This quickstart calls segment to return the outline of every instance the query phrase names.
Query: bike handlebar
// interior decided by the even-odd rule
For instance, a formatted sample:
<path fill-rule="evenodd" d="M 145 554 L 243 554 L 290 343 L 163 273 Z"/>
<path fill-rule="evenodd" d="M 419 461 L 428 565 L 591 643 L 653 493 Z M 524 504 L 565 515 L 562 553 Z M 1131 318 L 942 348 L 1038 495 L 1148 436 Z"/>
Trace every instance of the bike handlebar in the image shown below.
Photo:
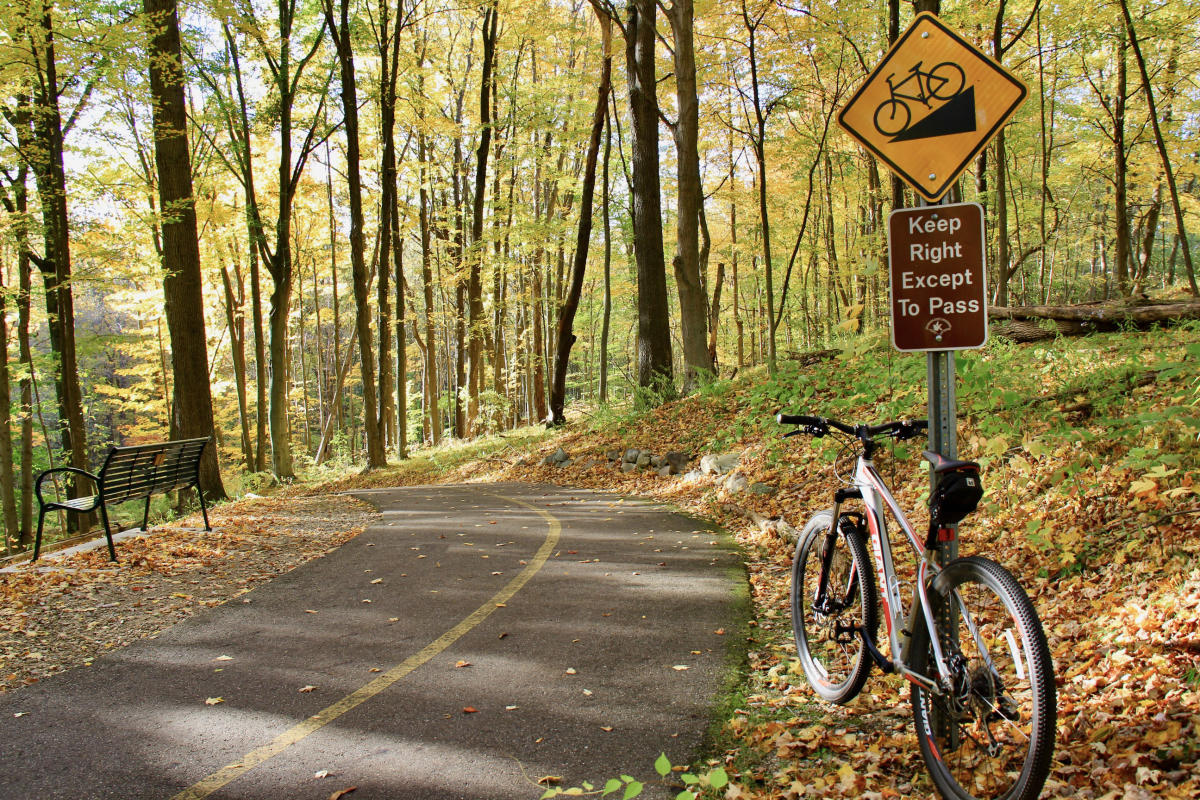
<path fill-rule="evenodd" d="M 826 435 L 832 428 L 859 439 L 865 443 L 879 436 L 890 436 L 899 440 L 914 438 L 929 427 L 927 420 L 903 420 L 884 423 L 877 425 L 851 425 L 827 418 L 805 415 L 778 413 L 775 420 L 780 424 L 798 425 L 802 427 L 802 432 L 818 437 Z"/>

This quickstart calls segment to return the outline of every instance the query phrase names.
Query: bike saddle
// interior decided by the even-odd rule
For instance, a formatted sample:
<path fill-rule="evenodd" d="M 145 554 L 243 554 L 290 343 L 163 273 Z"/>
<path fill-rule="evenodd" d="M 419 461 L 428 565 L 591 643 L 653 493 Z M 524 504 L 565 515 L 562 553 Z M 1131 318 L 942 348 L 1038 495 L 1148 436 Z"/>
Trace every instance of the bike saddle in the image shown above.
<path fill-rule="evenodd" d="M 934 472 L 939 474 L 962 469 L 978 472 L 979 466 L 978 462 L 955 460 L 948 459 L 937 453 L 932 451 L 927 450 L 923 452 L 924 458 L 932 464 Z"/>

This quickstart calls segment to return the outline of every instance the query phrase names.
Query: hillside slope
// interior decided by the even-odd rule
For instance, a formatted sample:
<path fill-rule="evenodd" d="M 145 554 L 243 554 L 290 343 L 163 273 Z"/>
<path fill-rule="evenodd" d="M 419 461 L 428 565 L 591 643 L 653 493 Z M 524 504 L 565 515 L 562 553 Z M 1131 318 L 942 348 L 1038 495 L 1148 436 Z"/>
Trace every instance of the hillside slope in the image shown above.
<path fill-rule="evenodd" d="M 1106 797 L 1194 797 L 1200 789 L 1200 442 L 1200 325 L 1164 331 L 1100 335 L 1021 347 L 996 341 L 980 352 L 959 355 L 960 456 L 982 462 L 987 493 L 981 509 L 963 528 L 962 554 L 989 554 L 1017 573 L 1043 618 L 1056 664 L 1059 698 L 1059 737 L 1047 796 Z M 354 484 L 439 480 L 526 479 L 650 495 L 717 519 L 734 531 L 745 550 L 755 605 L 746 693 L 719 733 L 720 761 L 735 779 L 725 798 L 928 796 L 932 791 L 919 758 L 906 696 L 896 679 L 876 676 L 849 709 L 832 709 L 817 702 L 795 665 L 787 602 L 790 541 L 779 533 L 829 503 L 837 449 L 828 442 L 781 438 L 772 416 L 781 408 L 863 422 L 925 415 L 925 358 L 895 354 L 878 341 L 864 340 L 831 357 L 787 365 L 773 381 L 759 371 L 646 413 L 608 411 L 580 418 L 552 437 L 502 443 L 484 459 L 468 460 L 447 471 L 398 469 L 353 479 Z M 763 493 L 725 491 L 720 478 L 661 477 L 646 470 L 623 471 L 604 454 L 633 447 L 654 452 L 738 453 L 740 472 Z M 884 453 L 877 460 L 905 506 L 922 508 L 927 482 L 916 445 Z M 561 447 L 573 460 L 567 467 L 546 466 L 541 459 Z M 647 753 L 645 765 L 622 765 L 624 771 L 646 771 L 656 754 Z"/>

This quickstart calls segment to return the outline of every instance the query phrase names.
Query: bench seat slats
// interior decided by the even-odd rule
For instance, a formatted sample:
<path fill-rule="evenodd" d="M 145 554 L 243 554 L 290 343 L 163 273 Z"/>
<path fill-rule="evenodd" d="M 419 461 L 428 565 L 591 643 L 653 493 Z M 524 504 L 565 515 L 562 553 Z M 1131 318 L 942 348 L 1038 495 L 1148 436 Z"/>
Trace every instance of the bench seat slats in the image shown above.
<path fill-rule="evenodd" d="M 61 508 L 72 511 L 85 512 L 89 512 L 96 509 L 98 503 L 98 495 L 91 495 L 78 498 L 69 499 L 47 503 L 47 507 L 52 507 Z"/>

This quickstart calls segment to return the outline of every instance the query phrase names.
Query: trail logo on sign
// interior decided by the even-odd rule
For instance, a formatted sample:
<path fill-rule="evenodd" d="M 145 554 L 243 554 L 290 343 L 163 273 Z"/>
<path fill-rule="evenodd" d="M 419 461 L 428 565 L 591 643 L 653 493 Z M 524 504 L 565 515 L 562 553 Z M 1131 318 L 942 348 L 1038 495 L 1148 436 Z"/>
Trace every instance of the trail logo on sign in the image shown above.
<path fill-rule="evenodd" d="M 1024 84 L 941 23 L 936 16 L 923 12 L 899 39 L 838 115 L 839 124 L 930 202 L 940 199 L 971 161 L 1011 117 L 1029 93 Z"/>

